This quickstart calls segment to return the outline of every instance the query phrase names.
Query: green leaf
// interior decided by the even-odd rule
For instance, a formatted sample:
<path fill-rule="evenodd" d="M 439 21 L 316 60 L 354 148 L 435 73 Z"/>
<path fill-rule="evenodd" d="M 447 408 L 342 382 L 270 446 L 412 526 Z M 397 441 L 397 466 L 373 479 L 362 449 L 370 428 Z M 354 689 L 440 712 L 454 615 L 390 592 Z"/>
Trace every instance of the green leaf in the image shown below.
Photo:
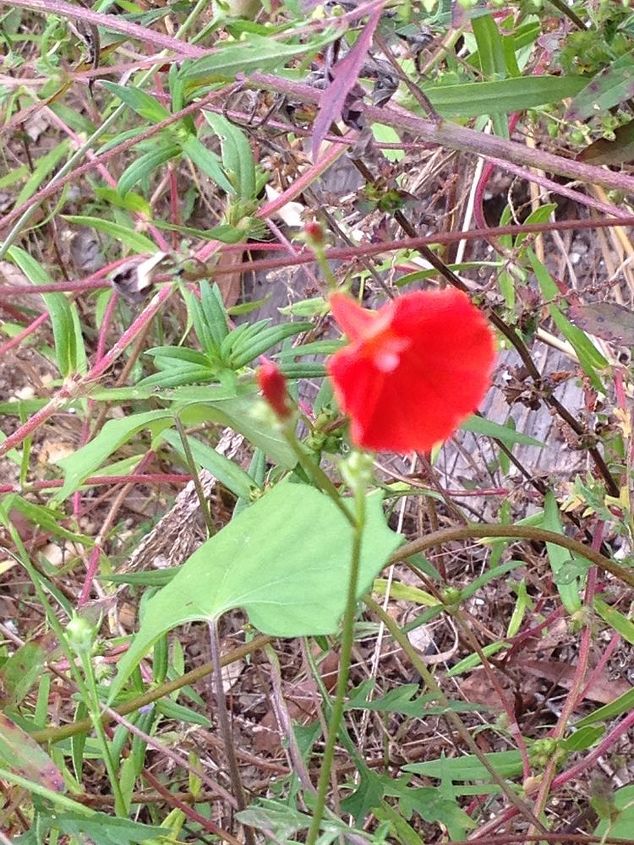
<path fill-rule="evenodd" d="M 467 671 L 470 671 L 481 664 L 481 659 L 478 654 L 474 653 L 457 662 L 447 673 L 447 677 L 455 677 Z M 508 647 L 508 644 L 503 640 L 487 644 L 487 645 L 481 649 L 486 658 L 495 654 L 501 650 Z"/>
<path fill-rule="evenodd" d="M 555 324 L 565 338 L 573 347 L 579 359 L 581 366 L 595 388 L 601 391 L 605 389 L 596 368 L 607 368 L 607 361 L 585 334 L 565 317 L 560 308 L 553 304 L 548 305 L 549 313 Z M 529 249 L 527 254 L 544 297 L 548 300 L 556 299 L 560 294 L 559 290 L 547 269 L 539 260 L 533 251 Z"/>
<path fill-rule="evenodd" d="M 228 363 L 234 370 L 246 365 L 287 338 L 312 329 L 312 324 L 308 322 L 297 322 L 295 323 L 284 323 L 259 330 L 254 337 L 251 331 L 247 332 L 238 339 L 233 332 L 227 339 L 230 345 L 230 352 L 228 356 Z M 253 325 L 248 328 L 253 329 Z"/>
<path fill-rule="evenodd" d="M 0 712 L 0 762 L 14 773 L 28 779 L 53 792 L 60 793 L 65 791 L 63 777 L 50 758 L 33 739 L 7 716 Z"/>
<path fill-rule="evenodd" d="M 411 788 L 399 794 L 399 806 L 404 817 L 408 820 L 413 813 L 417 813 L 422 819 L 430 823 L 440 823 L 447 827 L 451 840 L 463 839 L 467 831 L 476 827 L 476 823 L 459 806 L 456 800 L 444 797 L 436 787 L 425 787 Z"/>
<path fill-rule="evenodd" d="M 91 441 L 72 454 L 56 462 L 64 470 L 64 485 L 54 496 L 53 501 L 61 502 L 78 489 L 86 478 L 94 473 L 111 454 L 140 431 L 156 424 L 161 428 L 170 424 L 173 414 L 168 410 L 157 410 L 107 421 L 97 436 Z"/>
<path fill-rule="evenodd" d="M 64 293 L 46 293 L 41 294 L 48 310 L 52 326 L 55 348 L 56 363 L 61 374 L 65 377 L 77 370 L 80 362 L 85 361 L 85 355 L 81 333 L 77 334 L 76 308 Z M 34 285 L 34 293 L 37 293 L 36 285 L 50 283 L 50 278 L 42 266 L 23 249 L 13 245 L 7 252 L 7 256 L 27 277 Z"/>
<path fill-rule="evenodd" d="M 15 199 L 14 203 L 15 207 L 19 207 L 24 202 L 31 197 L 63 157 L 67 154 L 69 147 L 69 141 L 63 141 L 37 160 L 35 168 L 31 174 Z"/>
<path fill-rule="evenodd" d="M 458 712 L 479 712 L 488 710 L 487 706 L 461 701 L 451 701 L 447 707 L 433 703 L 438 700 L 438 695 L 432 693 L 417 695 L 420 691 L 419 684 L 414 683 L 400 686 L 379 697 L 372 699 L 367 699 L 368 687 L 364 685 L 351 697 L 346 705 L 347 709 L 357 709 L 406 715 L 418 718 L 423 718 L 428 715 L 442 715 L 449 711 Z"/>
<path fill-rule="evenodd" d="M 87 816 L 69 813 L 55 813 L 54 828 L 65 834 L 76 837 L 78 842 L 84 842 L 88 839 L 95 845 L 132 845 L 132 843 L 149 843 L 152 836 L 155 840 L 165 835 L 166 829 L 162 827 L 145 825 L 122 818 L 118 818 L 101 813 L 93 813 Z"/>
<path fill-rule="evenodd" d="M 167 143 L 163 142 L 141 156 L 130 164 L 122 174 L 118 181 L 117 187 L 119 192 L 123 197 L 139 182 L 163 164 L 180 155 L 181 149 L 179 145 L 168 141 Z"/>
<path fill-rule="evenodd" d="M 478 48 L 478 55 L 480 62 L 480 67 L 483 77 L 492 80 L 506 78 L 506 59 L 503 41 L 493 17 L 489 14 L 476 16 L 472 20 L 472 27 Z M 505 116 L 496 111 L 491 114 L 495 134 L 505 138 L 509 138 L 508 122 Z"/>
<path fill-rule="evenodd" d="M 434 778 L 442 779 L 446 778 L 452 781 L 490 781 L 490 774 L 475 755 L 468 755 L 452 758 L 442 757 L 436 760 L 419 763 L 410 764 L 403 767 L 405 771 L 412 772 Z M 488 753 L 484 755 L 487 760 L 493 767 L 499 776 L 506 778 L 511 778 L 522 774 L 523 766 L 520 752 L 516 750 Z"/>
<path fill-rule="evenodd" d="M 585 750 L 593 746 L 601 737 L 605 732 L 604 726 L 586 726 L 574 731 L 570 735 L 560 742 L 560 747 L 569 753 Z"/>
<path fill-rule="evenodd" d="M 170 113 L 160 102 L 150 95 L 143 91 L 130 85 L 128 86 L 122 86 L 106 80 L 102 80 L 102 85 L 142 117 L 147 120 L 153 123 L 157 123 L 169 117 Z"/>
<path fill-rule="evenodd" d="M 0 703 L 3 708 L 20 704 L 28 693 L 44 672 L 46 663 L 57 649 L 57 643 L 53 633 L 49 632 L 21 645 L 6 661 L 0 669 Z"/>
<path fill-rule="evenodd" d="M 249 499 L 252 491 L 258 487 L 251 477 L 239 466 L 211 447 L 191 436 L 187 438 L 194 461 L 200 466 L 210 472 L 217 480 L 238 497 Z M 161 438 L 172 446 L 184 461 L 185 455 L 179 433 L 173 430 L 168 430 L 162 433 Z"/>
<path fill-rule="evenodd" d="M 202 112 L 207 122 L 221 141 L 223 165 L 225 170 L 239 197 L 244 201 L 256 199 L 256 171 L 252 151 L 245 133 L 223 115 L 206 110 Z"/>
<path fill-rule="evenodd" d="M 532 76 L 509 78 L 499 81 L 464 83 L 453 85 L 426 85 L 422 87 L 435 109 L 445 117 L 478 117 L 484 114 L 507 113 L 535 108 L 573 96 L 588 82 L 585 77 Z"/>
<path fill-rule="evenodd" d="M 282 66 L 289 61 L 308 54 L 315 54 L 341 35 L 341 30 L 329 28 L 319 37 L 304 43 L 285 43 L 251 32 L 238 42 L 226 42 L 219 44 L 216 50 L 210 55 L 183 63 L 180 74 L 189 89 L 193 83 L 220 81 L 226 79 L 235 79 L 238 74 L 247 74 L 257 70 L 273 70 Z"/>
<path fill-rule="evenodd" d="M 634 707 L 634 687 L 612 701 L 596 710 L 576 723 L 576 727 L 580 728 L 598 721 L 608 720 L 628 712 Z"/>
<path fill-rule="evenodd" d="M 85 226 L 95 229 L 109 235 L 114 239 L 124 244 L 135 252 L 143 254 L 148 253 L 152 254 L 157 252 L 158 250 L 154 242 L 141 233 L 137 232 L 131 227 L 100 218 L 80 215 L 64 215 L 64 219 L 73 224 Z"/>
<path fill-rule="evenodd" d="M 256 629 L 275 636 L 289 637 L 335 633 L 345 607 L 353 534 L 350 524 L 328 497 L 308 485 L 284 482 L 280 484 L 242 512 L 220 531 L 204 543 L 186 562 L 173 580 L 147 603 L 142 625 L 119 664 L 119 671 L 111 687 L 110 701 L 116 697 L 134 668 L 160 636 L 174 627 L 188 622 L 216 619 L 232 608 L 243 608 Z M 367 510 L 362 545 L 358 596 L 366 591 L 402 539 L 386 526 L 380 495 L 374 494 L 367 498 Z"/>
<path fill-rule="evenodd" d="M 182 143 L 181 150 L 187 155 L 195 165 L 217 185 L 229 194 L 235 194 L 235 190 L 227 178 L 222 168 L 221 160 L 217 155 L 202 144 L 197 138 L 190 136 Z"/>
<path fill-rule="evenodd" d="M 549 562 L 553 573 L 553 579 L 556 585 L 565 609 L 569 614 L 573 614 L 581 608 L 581 601 L 580 594 L 585 578 L 576 572 L 571 553 L 562 547 L 548 542 L 546 545 Z M 552 491 L 548 491 L 544 500 L 544 513 L 542 521 L 542 527 L 559 534 L 563 534 L 558 505 L 555 497 Z"/>
<path fill-rule="evenodd" d="M 630 784 L 619 789 L 614 793 L 614 799 L 609 819 L 603 819 L 595 830 L 595 836 L 631 839 L 634 828 L 634 785 Z"/>
<path fill-rule="evenodd" d="M 473 415 L 460 425 L 461 430 L 491 437 L 497 439 L 510 446 L 517 445 L 534 446 L 540 448 L 544 447 L 544 443 L 534 438 L 517 431 L 505 425 L 499 424 L 479 416 Z"/>
<path fill-rule="evenodd" d="M 24 498 L 18 494 L 10 494 L 2 497 L 0 504 L 0 514 L 8 521 L 11 517 L 11 511 L 15 510 L 24 516 L 29 522 L 42 528 L 47 534 L 64 539 L 90 547 L 93 545 L 93 539 L 85 535 L 67 529 L 61 523 L 62 515 L 55 509 L 39 505 Z"/>
<path fill-rule="evenodd" d="M 571 120 L 585 120 L 622 103 L 634 96 L 634 60 L 629 52 L 617 59 L 609 66 L 596 75 L 574 98 L 568 111 L 567 118 Z"/>
<path fill-rule="evenodd" d="M 616 631 L 629 643 L 634 645 L 634 623 L 623 614 L 605 602 L 600 596 L 596 596 L 593 605 L 595 610 L 607 624 L 611 626 Z"/>
<path fill-rule="evenodd" d="M 401 144 L 401 139 L 399 133 L 391 126 L 379 123 L 373 123 L 371 126 L 373 136 L 379 147 L 386 143 L 393 144 Z M 395 162 L 401 161 L 405 156 L 404 150 L 400 149 L 383 149 L 382 153 L 388 161 Z"/>

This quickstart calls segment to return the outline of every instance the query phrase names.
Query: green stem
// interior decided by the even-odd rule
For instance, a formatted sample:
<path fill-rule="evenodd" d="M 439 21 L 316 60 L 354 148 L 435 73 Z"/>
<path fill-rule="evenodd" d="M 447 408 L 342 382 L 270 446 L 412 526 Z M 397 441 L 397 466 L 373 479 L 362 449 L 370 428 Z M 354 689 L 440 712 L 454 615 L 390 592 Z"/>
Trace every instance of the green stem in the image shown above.
<path fill-rule="evenodd" d="M 21 562 L 31 579 L 37 597 L 46 615 L 48 623 L 54 632 L 69 663 L 70 671 L 82 698 L 87 704 L 90 715 L 90 722 L 94 727 L 101 746 L 108 775 L 115 800 L 115 813 L 120 816 L 127 817 L 127 811 L 119 785 L 117 774 L 110 755 L 107 739 L 101 718 L 101 707 L 89 653 L 83 651 L 79 652 L 72 648 L 66 632 L 59 621 L 42 586 L 38 573 L 34 568 L 19 535 L 13 526 L 9 526 L 10 533 L 18 551 Z M 84 677 L 80 673 L 75 662 L 75 654 L 80 656 Z"/>
<path fill-rule="evenodd" d="M 115 814 L 120 817 L 126 818 L 128 813 L 125 801 L 119 785 L 119 776 L 113 760 L 101 715 L 101 706 L 90 655 L 83 650 L 79 655 L 84 673 L 88 695 L 87 703 L 92 724 L 98 740 L 113 794 Z"/>
<path fill-rule="evenodd" d="M 396 622 L 369 596 L 365 596 L 364 601 L 366 605 L 384 624 L 392 636 L 408 657 L 414 667 L 418 672 L 429 690 L 433 692 L 441 704 L 446 710 L 446 717 L 466 745 L 488 772 L 492 779 L 500 788 L 511 804 L 542 833 L 544 827 L 530 809 L 513 790 L 505 780 L 501 777 L 473 739 L 470 733 L 455 712 L 451 709 L 451 705 L 435 678 Z"/>
<path fill-rule="evenodd" d="M 355 491 L 355 514 L 352 553 L 346 605 L 343 626 L 339 671 L 335 697 L 328 725 L 328 732 L 317 789 L 317 796 L 312 819 L 305 845 L 314 845 L 319 835 L 321 823 L 325 810 L 330 777 L 338 735 L 344 709 L 354 637 L 354 624 L 357 607 L 357 594 L 361 556 L 362 539 L 365 520 L 365 488 L 361 484 Z"/>
<path fill-rule="evenodd" d="M 215 528 L 209 507 L 200 478 L 187 436 L 186 431 L 180 418 L 177 413 L 175 416 L 175 423 L 183 448 L 186 465 L 191 475 L 199 503 L 200 508 L 209 538 L 215 534 Z"/>

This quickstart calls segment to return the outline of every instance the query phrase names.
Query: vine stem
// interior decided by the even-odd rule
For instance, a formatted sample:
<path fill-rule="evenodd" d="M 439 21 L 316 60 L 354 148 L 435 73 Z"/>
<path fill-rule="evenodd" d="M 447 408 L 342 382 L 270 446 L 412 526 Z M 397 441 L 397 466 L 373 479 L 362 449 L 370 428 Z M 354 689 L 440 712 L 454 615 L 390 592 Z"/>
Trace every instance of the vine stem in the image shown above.
<path fill-rule="evenodd" d="M 346 606 L 344 617 L 339 670 L 335 696 L 328 725 L 328 731 L 317 789 L 317 795 L 311 823 L 305 845 L 314 845 L 319 835 L 321 823 L 326 807 L 326 802 L 337 739 L 343 714 L 351 660 L 354 637 L 354 623 L 357 606 L 357 593 L 361 556 L 363 532 L 365 521 L 365 487 L 360 483 L 355 491 L 355 515 L 351 561 Z"/>
<path fill-rule="evenodd" d="M 413 541 L 403 546 L 392 555 L 391 562 L 402 561 L 413 555 L 448 542 L 463 540 L 494 538 L 514 538 L 555 544 L 581 556 L 597 566 L 601 570 L 610 573 L 634 588 L 634 572 L 623 567 L 586 545 L 565 535 L 532 526 L 489 524 L 475 524 L 471 523 L 465 526 L 440 530 Z"/>

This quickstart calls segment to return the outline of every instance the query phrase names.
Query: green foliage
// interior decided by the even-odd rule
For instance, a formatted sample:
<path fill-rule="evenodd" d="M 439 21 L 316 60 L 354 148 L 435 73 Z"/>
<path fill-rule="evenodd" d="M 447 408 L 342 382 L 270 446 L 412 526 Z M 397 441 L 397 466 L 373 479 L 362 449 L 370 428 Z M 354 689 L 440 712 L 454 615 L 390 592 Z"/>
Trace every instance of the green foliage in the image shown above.
<path fill-rule="evenodd" d="M 239 607 L 246 611 L 252 624 L 262 632 L 283 637 L 329 634 L 335 632 L 344 608 L 352 539 L 350 524 L 328 497 L 311 487 L 287 482 L 277 486 L 240 514 L 196 551 L 172 580 L 148 603 L 141 628 L 121 662 L 110 692 L 111 700 L 116 698 L 133 669 L 162 633 L 187 622 L 217 619 L 228 610 Z M 380 494 L 368 497 L 368 514 L 363 536 L 359 596 L 366 591 L 401 539 L 385 526 Z"/>
<path fill-rule="evenodd" d="M 602 637 L 621 637 L 617 658 L 634 642 L 629 596 L 616 575 L 594 577 L 585 558 L 529 535 L 534 526 L 589 543 L 592 536 L 623 575 L 632 565 L 630 369 L 624 359 L 631 333 L 630 306 L 610 301 L 628 267 L 625 228 L 540 236 L 524 226 L 570 229 L 613 212 L 630 213 L 634 16 L 625 3 L 423 1 L 386 4 L 370 52 L 318 163 L 307 158 L 319 103 L 332 94 L 368 19 L 359 3 L 237 2 L 145 4 L 122 0 L 42 16 L 8 3 L 1 15 L 3 147 L 0 151 L 0 389 L 0 447 L 18 432 L 0 480 L 0 531 L 3 627 L 0 648 L 0 778 L 8 795 L 1 828 L 16 845 L 167 843 L 219 838 L 327 845 L 347 838 L 382 845 L 465 840 L 519 801 L 533 805 L 518 741 L 523 738 L 533 779 L 573 769 L 581 831 L 602 836 L 628 837 L 634 824 L 632 787 L 611 790 L 595 777 L 596 752 L 618 771 L 617 728 L 634 707 L 634 694 L 599 677 L 614 699 L 599 707 L 589 698 L 550 706 L 546 684 L 521 670 L 529 650 L 567 638 L 547 660 L 576 662 L 581 635 L 600 659 Z M 490 403 L 464 422 L 455 443 L 411 461 L 384 455 L 348 457 L 351 437 L 328 378 L 327 362 L 344 342 L 332 328 L 328 299 L 331 284 L 357 292 L 374 306 L 388 294 L 465 283 L 484 312 L 496 316 L 500 357 Z M 228 760 L 237 738 L 248 769 L 249 807 L 235 812 L 209 786 L 211 760 Z M 206 622 L 219 619 L 225 693 L 236 738 L 221 736 L 222 703 L 207 691 Z M 286 378 L 294 413 L 282 424 L 260 398 L 255 374 L 262 354 L 274 360 Z M 115 296 L 109 281 L 120 258 L 172 253 L 138 294 Z M 492 673 L 515 679 L 513 723 L 492 690 L 482 698 L 470 693 Z M 391 568 L 400 541 L 456 528 L 463 539 L 416 551 Z M 523 526 L 528 538 L 476 540 L 467 533 L 474 521 Z M 329 257 L 306 255 L 300 226 L 315 218 L 324 227 Z M 443 271 L 408 244 L 383 244 L 405 232 L 429 237 Z M 203 524 L 188 476 L 202 470 L 210 522 Z M 557 400 L 584 433 L 574 437 L 570 468 L 559 459 L 569 433 Z M 311 840 L 320 769 L 327 773 L 325 816 Z M 398 629 L 384 630 L 364 592 L 380 597 Z M 557 778 L 548 787 L 542 821 L 555 831 Z M 359 164 L 359 190 L 342 185 L 351 160 Z M 270 199 L 283 191 L 291 201 L 270 219 Z M 358 588 L 347 597 L 352 559 L 361 563 Z M 508 235 L 471 232 L 484 224 L 513 227 Z M 562 350 L 562 363 L 543 359 L 544 342 Z M 520 818 L 505 823 L 510 836 L 530 824 Z M 238 796 L 225 768 L 216 783 Z M 110 698 L 125 713 L 123 722 L 103 706 Z M 348 645 L 353 650 L 352 676 L 346 679 Z M 450 698 L 433 693 L 434 677 Z M 285 752 L 293 765 L 276 771 Z M 542 375 L 532 380 L 528 356 Z M 29 282 L 28 296 L 10 292 Z M 588 253 L 572 259 L 579 241 Z"/>

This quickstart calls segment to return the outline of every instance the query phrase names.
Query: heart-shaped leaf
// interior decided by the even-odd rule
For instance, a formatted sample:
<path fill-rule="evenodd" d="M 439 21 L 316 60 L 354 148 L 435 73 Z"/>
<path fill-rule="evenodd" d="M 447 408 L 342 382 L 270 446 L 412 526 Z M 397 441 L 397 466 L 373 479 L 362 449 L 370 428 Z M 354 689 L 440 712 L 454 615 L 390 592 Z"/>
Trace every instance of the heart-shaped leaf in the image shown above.
<path fill-rule="evenodd" d="M 178 625 L 217 618 L 230 609 L 241 608 L 246 611 L 252 624 L 266 634 L 285 637 L 334 633 L 344 611 L 352 548 L 353 529 L 342 513 L 328 497 L 308 485 L 285 482 L 274 488 L 202 545 L 186 562 L 170 583 L 148 602 L 141 626 L 119 666 L 119 671 L 111 687 L 111 700 L 116 696 L 135 667 L 161 635 Z M 367 498 L 366 519 L 362 543 L 359 585 L 359 597 L 368 589 L 402 539 L 387 527 L 381 505 L 381 494 L 374 493 Z"/>

